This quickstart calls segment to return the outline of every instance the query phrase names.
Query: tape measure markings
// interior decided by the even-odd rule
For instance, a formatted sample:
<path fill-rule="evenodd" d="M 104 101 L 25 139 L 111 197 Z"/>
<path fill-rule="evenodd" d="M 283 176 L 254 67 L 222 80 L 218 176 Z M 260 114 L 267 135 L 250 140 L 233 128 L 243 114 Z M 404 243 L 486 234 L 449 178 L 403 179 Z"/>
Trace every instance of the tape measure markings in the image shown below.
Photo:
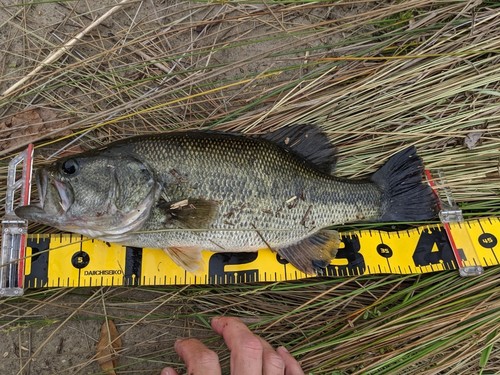
<path fill-rule="evenodd" d="M 124 247 L 95 240 L 85 239 L 78 235 L 68 234 L 52 235 L 29 235 L 27 256 L 25 264 L 25 287 L 99 286 L 104 285 L 161 285 L 186 284 L 230 284 L 245 282 L 296 280 L 307 276 L 267 249 L 256 253 L 238 253 L 234 254 L 203 252 L 202 257 L 208 269 L 198 275 L 193 275 L 176 266 L 170 258 L 160 250 Z M 342 245 L 339 249 L 338 256 L 325 270 L 324 275 L 332 277 L 387 273 L 403 274 L 432 272 L 457 269 L 457 264 L 444 230 L 441 225 L 429 225 L 395 232 L 385 232 L 372 229 L 342 233 Z M 468 263 L 488 266 L 499 264 L 498 243 L 500 229 L 498 217 L 470 221 L 465 225 L 457 224 L 456 229 L 468 235 L 479 258 L 466 259 Z"/>

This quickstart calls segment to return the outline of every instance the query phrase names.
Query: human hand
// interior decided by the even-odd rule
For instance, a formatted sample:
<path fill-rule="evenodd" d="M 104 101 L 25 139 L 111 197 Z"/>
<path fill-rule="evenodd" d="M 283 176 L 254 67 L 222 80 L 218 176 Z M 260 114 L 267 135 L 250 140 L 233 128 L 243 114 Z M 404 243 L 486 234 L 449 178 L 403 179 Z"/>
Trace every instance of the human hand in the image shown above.
<path fill-rule="evenodd" d="M 279 347 L 275 350 L 267 341 L 252 333 L 240 319 L 231 317 L 212 318 L 211 325 L 214 331 L 222 336 L 231 353 L 230 362 L 231 375 L 305 375 L 296 359 L 283 347 Z M 194 338 L 178 340 L 175 344 L 174 348 L 185 364 L 189 375 L 221 375 L 221 370 L 218 355 L 209 349 L 200 341 Z M 168 367 L 162 370 L 161 375 L 178 375 L 177 371 L 172 368 Z"/>

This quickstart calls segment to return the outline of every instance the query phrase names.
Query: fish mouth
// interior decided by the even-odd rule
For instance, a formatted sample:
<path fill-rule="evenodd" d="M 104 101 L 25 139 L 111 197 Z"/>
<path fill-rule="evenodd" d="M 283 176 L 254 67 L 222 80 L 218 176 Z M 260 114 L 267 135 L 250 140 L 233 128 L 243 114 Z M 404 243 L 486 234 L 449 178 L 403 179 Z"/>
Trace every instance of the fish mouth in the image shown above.
<path fill-rule="evenodd" d="M 17 216 L 26 220 L 37 222 L 58 227 L 66 220 L 69 214 L 69 210 L 74 201 L 74 194 L 71 185 L 58 179 L 46 170 L 42 169 L 37 171 L 36 176 L 36 182 L 38 190 L 38 194 L 39 202 L 25 206 L 16 207 L 15 212 Z"/>
<path fill-rule="evenodd" d="M 56 211 L 57 214 L 63 214 L 67 212 L 73 203 L 74 199 L 73 191 L 70 185 L 60 180 L 53 176 L 50 176 L 46 170 L 42 169 L 37 172 L 36 181 L 39 193 L 39 203 L 41 208 L 47 211 Z"/>

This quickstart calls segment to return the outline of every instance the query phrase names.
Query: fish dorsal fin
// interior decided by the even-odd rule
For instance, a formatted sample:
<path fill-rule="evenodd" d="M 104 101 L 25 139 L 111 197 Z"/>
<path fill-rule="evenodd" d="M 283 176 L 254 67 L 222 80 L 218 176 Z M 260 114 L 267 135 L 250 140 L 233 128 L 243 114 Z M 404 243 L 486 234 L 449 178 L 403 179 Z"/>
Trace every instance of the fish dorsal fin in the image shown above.
<path fill-rule="evenodd" d="M 320 269 L 327 267 L 332 259 L 336 256 L 340 242 L 340 236 L 338 232 L 334 230 L 327 230 L 323 229 L 295 243 L 289 245 L 276 248 L 276 250 L 280 256 L 288 261 L 302 272 L 309 274 L 320 273 Z"/>
<path fill-rule="evenodd" d="M 261 136 L 261 138 L 268 140 L 291 152 L 307 160 L 323 173 L 330 173 L 334 170 L 336 162 L 336 155 L 335 148 L 331 143 L 325 133 L 320 130 L 317 126 L 309 124 L 296 124 L 281 128 Z"/>
<path fill-rule="evenodd" d="M 208 228 L 213 221 L 215 217 L 217 206 L 217 202 L 210 200 L 195 198 L 186 198 L 186 199 L 174 202 L 169 202 L 162 200 L 158 203 L 158 208 L 166 212 L 168 216 L 168 220 L 175 222 L 182 228 L 193 229 L 199 229 Z"/>

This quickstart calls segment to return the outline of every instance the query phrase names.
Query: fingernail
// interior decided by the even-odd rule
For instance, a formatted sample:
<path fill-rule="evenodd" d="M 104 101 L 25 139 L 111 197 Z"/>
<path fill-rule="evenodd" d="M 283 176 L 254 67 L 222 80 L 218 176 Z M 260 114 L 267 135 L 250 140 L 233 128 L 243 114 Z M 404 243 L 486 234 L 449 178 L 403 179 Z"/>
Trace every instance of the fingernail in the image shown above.
<path fill-rule="evenodd" d="M 172 371 L 174 370 L 170 368 L 166 368 L 162 369 L 162 370 L 160 375 L 171 375 L 176 374 Z"/>
<path fill-rule="evenodd" d="M 287 353 L 289 353 L 289 352 L 286 347 L 282 346 L 281 346 L 276 349 L 278 349 Z"/>
<path fill-rule="evenodd" d="M 179 345 L 183 340 L 184 342 L 184 339 L 182 338 L 180 338 L 176 340 L 174 344 L 174 349 L 177 350 Z"/>
<path fill-rule="evenodd" d="M 219 326 L 221 317 L 217 316 L 219 317 L 213 317 L 211 321 L 213 327 L 213 325 Z"/>

